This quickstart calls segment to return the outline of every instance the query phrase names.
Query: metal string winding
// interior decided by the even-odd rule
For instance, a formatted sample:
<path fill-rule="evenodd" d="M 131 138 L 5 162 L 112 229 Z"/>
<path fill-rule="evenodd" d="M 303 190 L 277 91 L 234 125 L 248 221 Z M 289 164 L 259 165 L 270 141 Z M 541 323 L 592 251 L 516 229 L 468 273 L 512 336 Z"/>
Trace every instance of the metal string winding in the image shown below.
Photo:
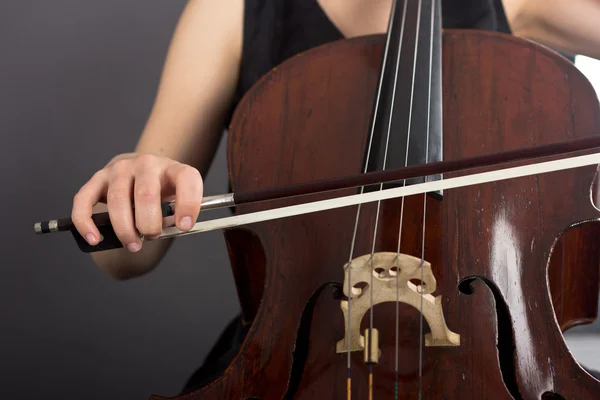
<path fill-rule="evenodd" d="M 433 70 L 432 66 L 433 60 L 433 44 L 434 38 L 435 12 L 436 0 L 432 0 L 431 9 L 431 17 L 430 24 L 431 28 L 430 35 L 429 72 L 427 112 L 426 145 L 425 155 L 426 159 L 424 163 L 428 163 L 428 158 L 430 131 L 431 102 L 432 78 Z M 420 327 L 419 331 L 420 343 L 421 343 L 419 351 L 419 400 L 422 396 L 422 381 L 423 359 L 423 296 L 421 296 L 420 307 Z M 422 295 L 424 288 L 424 275 L 425 243 L 426 217 L 426 206 L 427 194 L 423 194 L 423 210 L 422 233 L 421 266 L 421 281 L 420 290 Z"/>
<path fill-rule="evenodd" d="M 412 120 L 414 100 L 415 82 L 416 76 L 417 60 L 419 41 L 419 35 L 422 6 L 422 0 L 419 0 L 417 15 L 417 22 L 415 40 L 413 67 L 410 102 L 408 121 L 408 127 L 406 147 L 405 166 L 408 164 L 409 146 L 412 128 Z M 399 328 L 397 328 L 396 335 L 396 359 L 398 359 L 398 351 L 399 347 L 398 343 L 399 339 Z M 396 308 L 396 313 L 395 317 L 397 327 L 399 323 L 399 305 L 397 301 Z M 398 362 L 396 362 L 396 378 L 395 385 L 398 386 Z M 400 227 L 397 258 L 400 254 L 399 250 L 402 225 Z M 404 197 L 402 199 L 401 222 L 403 218 L 404 206 Z M 395 390 L 395 400 L 398 396 L 397 390 Z M 419 340 L 422 346 L 422 336 Z M 400 271 L 398 269 L 396 276 L 398 276 Z M 398 278 L 395 280 L 398 286 Z M 399 289 L 397 285 L 397 297 Z M 421 371 L 419 374 L 421 382 Z"/>
<path fill-rule="evenodd" d="M 351 309 L 352 287 L 351 278 L 352 264 L 360 214 L 362 204 L 358 204 L 353 235 L 351 245 L 348 266 L 348 284 L 347 289 L 348 297 L 347 304 L 348 308 L 347 319 L 348 332 L 347 351 L 347 399 L 351 400 L 351 351 L 350 347 L 351 339 Z M 393 24 L 393 18 L 395 11 L 397 1 L 394 0 L 392 6 L 388 23 L 388 29 L 384 54 L 381 70 L 384 72 L 388 57 L 389 46 Z M 368 161 L 370 157 L 373 138 L 377 117 L 373 118 L 369 139 L 365 167 L 363 172 L 366 173 L 368 169 Z M 381 97 L 384 75 L 382 71 L 379 81 L 374 112 L 376 117 Z M 360 189 L 360 194 L 364 194 L 364 185 Z"/>
<path fill-rule="evenodd" d="M 394 391 L 394 400 L 398 399 L 399 362 L 399 283 L 399 272 L 400 268 L 397 263 L 396 278 L 396 307 L 395 330 L 396 339 L 395 342 L 395 368 Z M 406 21 L 407 7 L 408 1 L 403 1 L 404 5 L 402 23 L 399 45 L 398 55 L 395 75 L 395 79 L 392 105 L 394 104 L 394 100 L 399 68 L 404 32 Z M 397 254 L 399 256 L 400 252 L 400 248 L 402 228 L 404 205 L 404 197 L 402 197 L 401 202 L 400 224 L 399 228 Z M 392 115 L 390 112 L 390 117 L 388 129 L 388 135 L 391 129 Z M 405 166 L 407 165 L 408 159 L 408 139 L 407 141 L 407 154 L 405 160 Z M 410 137 L 410 128 L 409 126 L 408 138 Z M 403 187 L 407 180 L 403 180 Z M 383 185 L 380 186 L 380 190 L 383 186 Z M 400 259 L 397 256 L 397 261 Z"/>

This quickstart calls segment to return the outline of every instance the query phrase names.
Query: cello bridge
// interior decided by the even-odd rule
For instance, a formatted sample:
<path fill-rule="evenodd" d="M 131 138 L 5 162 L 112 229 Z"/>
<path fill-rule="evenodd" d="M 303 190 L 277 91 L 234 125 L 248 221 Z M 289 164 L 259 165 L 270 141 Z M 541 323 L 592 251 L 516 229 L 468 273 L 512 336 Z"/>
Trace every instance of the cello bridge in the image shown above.
<path fill-rule="evenodd" d="M 369 254 L 356 258 L 344 266 L 345 276 L 343 290 L 347 300 L 341 300 L 341 308 L 344 315 L 345 327 L 345 334 L 343 339 L 337 342 L 336 350 L 339 354 L 349 351 L 365 351 L 365 337 L 360 334 L 360 325 L 365 314 L 371 307 L 384 302 L 401 302 L 412 306 L 422 313 L 432 332 L 425 335 L 425 346 L 460 346 L 460 335 L 453 332 L 447 327 L 442 308 L 441 297 L 431 295 L 436 289 L 436 280 L 433 274 L 430 263 L 409 255 L 390 252 L 380 252 L 373 255 Z M 349 266 L 351 266 L 351 276 L 353 285 L 348 293 L 348 278 Z M 348 306 L 351 302 L 351 321 L 348 320 Z M 373 274 L 373 287 L 370 287 L 371 276 Z M 415 284 L 410 280 L 420 282 Z"/>

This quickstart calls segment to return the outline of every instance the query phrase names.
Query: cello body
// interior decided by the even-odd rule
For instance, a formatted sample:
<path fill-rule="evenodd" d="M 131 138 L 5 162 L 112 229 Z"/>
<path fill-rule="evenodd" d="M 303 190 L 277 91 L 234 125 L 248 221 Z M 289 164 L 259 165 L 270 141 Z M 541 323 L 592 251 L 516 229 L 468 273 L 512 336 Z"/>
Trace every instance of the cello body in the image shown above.
<path fill-rule="evenodd" d="M 458 399 L 600 399 L 600 383 L 579 366 L 564 343 L 562 330 L 596 319 L 600 253 L 595 166 L 447 190 L 442 197 L 415 195 L 404 199 L 395 199 L 362 205 L 352 257 L 396 251 L 399 239 L 402 254 L 427 260 L 437 284 L 431 295 L 440 303 L 447 329 L 458 336 L 453 346 L 425 346 L 424 337 L 431 328 L 416 306 L 390 301 L 377 304 L 360 320 L 362 335 L 372 314 L 374 327 L 378 329 L 380 358 L 373 368 L 373 399 L 393 399 L 396 390 L 400 399 Z M 348 293 L 343 286 L 356 222 L 356 207 L 348 207 L 228 229 L 225 234 L 244 318 L 252 326 L 236 357 L 219 378 L 197 391 L 177 398 L 181 400 L 346 399 L 348 354 L 335 347 L 345 338 L 345 317 L 341 304 Z M 383 34 L 330 43 L 295 56 L 264 76 L 242 100 L 234 115 L 229 131 L 228 164 L 233 191 L 247 191 L 361 173 L 385 41 Z M 443 103 L 443 155 L 446 160 L 468 157 L 600 134 L 600 114 L 596 94 L 584 76 L 567 60 L 540 46 L 506 35 L 487 31 L 443 31 L 442 50 Z M 352 399 L 369 399 L 369 369 L 362 351 L 352 351 L 350 367 Z M 358 192 L 348 190 L 236 207 L 238 214 Z M 372 283 L 366 279 L 356 293 L 365 293 Z M 387 269 L 373 279 L 391 274 Z"/>

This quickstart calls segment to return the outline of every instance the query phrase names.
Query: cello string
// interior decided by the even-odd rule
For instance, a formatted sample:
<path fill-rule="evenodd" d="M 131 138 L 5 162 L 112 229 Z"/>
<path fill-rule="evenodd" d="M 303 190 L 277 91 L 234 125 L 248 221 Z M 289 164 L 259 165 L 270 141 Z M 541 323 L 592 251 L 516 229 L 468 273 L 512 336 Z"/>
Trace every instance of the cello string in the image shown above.
<path fill-rule="evenodd" d="M 351 280 L 352 262 L 356 240 L 361 208 L 362 204 L 358 204 L 350 252 L 348 264 L 348 284 L 347 289 L 348 297 L 347 304 L 348 308 L 347 315 L 347 399 L 351 400 L 351 313 L 352 285 Z M 394 0 L 392 6 L 388 23 L 388 29 L 382 64 L 375 105 L 373 113 L 374 117 L 372 123 L 367 151 L 364 173 L 368 172 L 368 162 L 370 158 L 373 138 L 381 96 L 385 67 L 387 63 L 392 29 L 397 0 Z M 364 192 L 364 185 L 360 189 L 361 196 Z"/>
<path fill-rule="evenodd" d="M 400 267 L 399 263 L 402 232 L 403 219 L 404 205 L 404 197 L 402 197 L 401 202 L 401 208 L 399 230 L 398 238 L 396 271 L 396 289 L 395 322 L 395 369 L 394 392 L 394 399 L 398 400 L 399 370 L 399 285 Z M 405 185 L 406 180 L 404 180 L 402 185 Z"/>
<path fill-rule="evenodd" d="M 371 243 L 371 257 L 370 259 L 371 265 L 369 298 L 369 339 L 366 344 L 368 357 L 369 369 L 369 399 L 373 400 L 373 361 L 372 357 L 373 353 L 372 347 L 373 341 L 373 330 L 374 326 L 373 319 L 374 314 L 373 293 L 373 282 L 375 271 L 374 264 L 375 246 L 377 242 L 377 229 L 379 225 L 379 216 L 381 209 L 381 201 L 378 201 L 375 216 L 375 225 L 373 229 L 373 239 Z M 388 119 L 386 136 L 385 149 L 383 155 L 383 171 L 386 166 L 391 132 L 392 130 L 393 110 L 396 97 L 396 91 L 398 82 L 398 78 L 400 66 L 400 58 L 402 51 L 402 45 L 404 34 L 404 30 L 406 19 L 406 8 L 407 1 L 403 1 L 404 7 L 402 18 L 402 23 L 400 27 L 400 38 L 398 45 L 396 60 L 396 65 L 394 73 L 394 78 L 392 90 L 391 107 Z M 390 18 L 394 18 L 396 3 L 394 1 L 394 12 L 390 13 Z M 379 185 L 379 191 L 383 190 L 383 183 Z M 391 35 L 392 30 L 390 26 L 389 31 Z"/>
<path fill-rule="evenodd" d="M 420 288 L 421 290 L 420 312 L 420 321 L 419 336 L 420 340 L 419 355 L 419 400 L 422 396 L 422 381 L 423 359 L 423 297 L 422 293 L 424 289 L 424 269 L 423 267 L 425 258 L 424 254 L 425 250 L 425 241 L 427 201 L 427 194 L 423 193 L 423 209 L 422 232 L 421 255 L 421 283 Z M 431 4 L 430 37 L 429 70 L 427 113 L 426 143 L 425 150 L 425 163 L 428 163 L 428 156 L 430 133 L 431 101 L 433 66 L 433 50 L 436 4 L 438 0 L 432 0 Z"/>
<path fill-rule="evenodd" d="M 379 219 L 381 205 L 381 201 L 377 201 L 377 205 L 370 260 L 371 265 L 370 284 L 369 327 L 370 330 L 369 339 L 366 344 L 369 364 L 369 399 L 373 398 L 373 384 L 372 335 L 374 324 L 374 304 L 373 297 L 374 293 L 373 289 L 374 269 L 374 257 L 376 242 Z M 388 119 L 386 137 L 386 143 L 384 152 L 383 171 L 386 168 L 389 144 L 393 119 L 393 109 L 395 102 L 399 73 L 400 61 L 402 49 L 404 31 L 406 19 L 407 1 L 403 1 L 404 6 L 403 10 L 401 27 L 395 67 L 393 85 L 391 103 L 391 108 Z M 383 190 L 383 183 L 379 186 L 379 191 Z M 393 12 L 391 16 L 393 19 Z"/>
<path fill-rule="evenodd" d="M 415 41 L 413 61 L 413 68 L 410 101 L 408 118 L 407 137 L 405 159 L 405 168 L 408 164 L 409 146 L 412 129 L 412 120 L 414 100 L 417 61 L 421 15 L 422 11 L 422 0 L 419 0 L 417 12 L 417 20 L 415 32 Z M 395 381 L 394 386 L 395 400 L 399 399 L 398 398 L 399 372 L 398 364 L 399 354 L 399 302 L 397 301 L 395 311 L 396 334 L 395 363 Z M 400 217 L 400 224 L 398 236 L 398 241 L 397 258 L 399 260 L 402 229 L 402 225 L 404 210 L 404 196 L 402 199 Z M 397 269 L 396 280 L 396 292 L 397 300 L 399 299 L 399 281 L 398 277 L 401 270 Z M 405 187 L 406 180 L 403 181 Z"/>
<path fill-rule="evenodd" d="M 396 400 L 398 399 L 398 387 L 399 365 L 399 327 L 398 310 L 399 290 L 398 273 L 396 273 L 396 318 L 395 323 L 396 339 L 395 344 L 396 348 L 395 355 L 395 373 L 394 396 Z M 391 104 L 394 105 L 396 90 L 398 76 L 404 35 L 404 31 L 406 24 L 406 19 L 408 0 L 403 0 L 403 10 L 400 36 L 398 54 L 396 62 L 394 85 Z M 397 254 L 399 255 L 400 249 L 400 239 L 401 235 L 404 205 L 404 197 L 402 197 L 402 204 L 401 209 L 398 248 Z M 392 120 L 392 114 L 391 111 L 388 123 L 388 142 L 391 130 Z M 373 314 L 373 302 L 371 298 L 371 317 Z M 408 140 L 410 136 L 410 127 L 407 138 L 407 153 L 408 151 Z M 372 257 L 374 253 L 375 239 L 373 242 Z M 380 190 L 383 190 L 383 184 L 380 185 Z M 372 322 L 372 318 L 371 321 L 371 330 L 373 329 Z M 387 144 L 385 157 L 387 157 Z M 405 167 L 407 164 L 407 157 L 405 161 Z M 378 202 L 378 214 L 379 212 L 379 206 L 380 202 Z M 377 213 L 376 226 L 378 219 L 378 215 Z M 403 185 L 405 184 L 406 180 L 403 180 Z M 371 278 L 372 280 L 373 273 L 371 273 Z M 377 230 L 375 227 L 375 236 Z M 397 267 L 397 272 L 400 270 Z"/>
<path fill-rule="evenodd" d="M 419 354 L 419 399 L 423 398 L 422 397 L 422 381 L 423 359 L 423 316 L 422 312 L 423 308 L 423 297 L 422 293 L 424 288 L 423 284 L 424 274 L 424 270 L 423 266 L 424 262 L 424 255 L 425 233 L 425 225 L 426 220 L 425 216 L 426 210 L 426 200 L 427 194 L 423 194 L 423 208 L 422 243 L 422 247 L 421 268 L 421 282 L 420 289 L 421 295 L 420 308 L 419 341 L 420 339 Z"/>
<path fill-rule="evenodd" d="M 324 211 L 395 198 L 446 190 L 468 187 L 480 184 L 504 181 L 517 178 L 578 168 L 593 165 L 597 167 L 600 163 L 600 152 L 585 155 L 577 156 L 513 167 L 498 169 L 486 172 L 477 173 L 401 187 L 392 188 L 374 192 L 342 196 L 324 200 L 312 201 L 294 205 L 274 208 L 226 217 L 221 217 L 198 222 L 189 231 L 181 231 L 175 226 L 163 229 L 162 234 L 155 238 L 145 239 L 149 241 L 191 235 L 214 230 L 241 226 L 261 222 Z"/>

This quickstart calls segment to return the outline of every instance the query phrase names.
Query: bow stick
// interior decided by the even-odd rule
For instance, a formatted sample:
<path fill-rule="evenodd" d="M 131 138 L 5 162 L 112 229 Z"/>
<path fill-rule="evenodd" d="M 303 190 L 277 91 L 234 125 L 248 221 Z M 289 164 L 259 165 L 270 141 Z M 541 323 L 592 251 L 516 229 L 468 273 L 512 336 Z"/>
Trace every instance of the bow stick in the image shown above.
<path fill-rule="evenodd" d="M 553 156 L 562 156 L 581 151 L 590 150 L 600 146 L 600 137 L 594 136 L 570 141 L 514 150 L 493 154 L 405 167 L 391 170 L 386 170 L 261 190 L 204 197 L 201 203 L 202 211 L 245 204 L 324 192 L 392 182 L 415 178 L 461 171 Z M 324 200 L 212 220 L 199 222 L 189 231 L 181 231 L 175 227 L 166 228 L 157 239 L 180 236 L 253 223 L 393 198 L 485 183 L 596 164 L 600 164 L 600 152 L 581 156 L 576 156 L 543 162 L 441 180 Z M 34 225 L 35 233 L 40 234 L 67 231 L 72 231 L 80 247 L 85 252 L 121 247 L 113 233 L 109 241 L 104 245 L 91 246 L 81 238 L 70 218 L 39 222 Z M 99 228 L 110 226 L 110 219 L 107 212 L 92 214 L 92 219 Z M 166 202 L 161 205 L 163 217 L 174 216 L 175 202 Z"/>

